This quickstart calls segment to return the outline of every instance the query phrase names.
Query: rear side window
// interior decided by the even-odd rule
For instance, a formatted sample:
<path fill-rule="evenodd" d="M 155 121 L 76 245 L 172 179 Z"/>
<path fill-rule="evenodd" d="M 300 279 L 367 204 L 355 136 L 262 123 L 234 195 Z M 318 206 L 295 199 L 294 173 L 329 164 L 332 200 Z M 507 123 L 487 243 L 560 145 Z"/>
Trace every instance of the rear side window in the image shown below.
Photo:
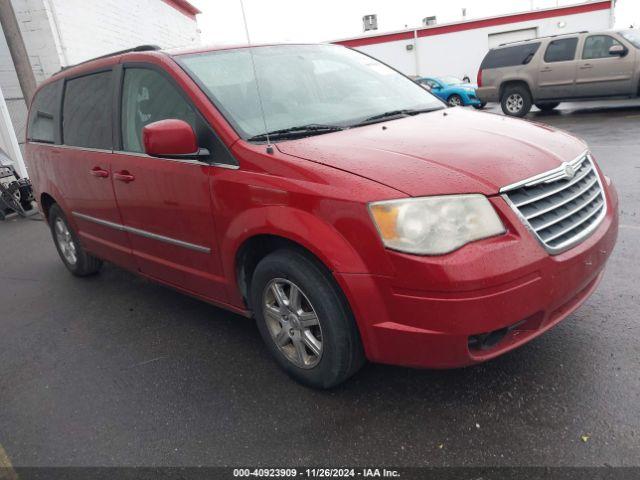
<path fill-rule="evenodd" d="M 57 118 L 57 113 L 59 101 L 58 91 L 58 83 L 45 85 L 37 94 L 34 99 L 29 113 L 28 126 L 28 140 L 47 143 L 54 143 Z"/>
<path fill-rule="evenodd" d="M 108 150 L 112 148 L 112 119 L 111 115 L 112 101 L 112 73 L 108 71 L 89 75 L 73 79 L 66 82 L 63 106 L 63 141 L 65 145 Z"/>
<path fill-rule="evenodd" d="M 523 65 L 529 63 L 537 51 L 540 45 L 541 44 L 538 42 L 521 45 L 495 49 L 490 51 L 485 57 L 481 65 L 481 69 L 489 69 L 506 67 L 510 66 Z"/>
<path fill-rule="evenodd" d="M 197 132 L 196 112 L 167 78 L 155 70 L 140 68 L 126 68 L 122 93 L 122 114 L 121 118 L 123 151 L 132 152 L 143 152 L 142 137 L 142 130 L 147 124 L 166 119 L 179 119 L 185 121 Z"/>
<path fill-rule="evenodd" d="M 618 45 L 622 46 L 621 43 L 617 41 L 612 37 L 608 35 L 594 35 L 586 38 L 583 50 L 582 59 L 594 59 L 611 57 L 609 50 L 613 45 Z"/>
<path fill-rule="evenodd" d="M 574 60 L 578 39 L 577 37 L 562 39 L 551 41 L 548 45 L 544 57 L 544 61 L 548 63 L 567 61 Z"/>

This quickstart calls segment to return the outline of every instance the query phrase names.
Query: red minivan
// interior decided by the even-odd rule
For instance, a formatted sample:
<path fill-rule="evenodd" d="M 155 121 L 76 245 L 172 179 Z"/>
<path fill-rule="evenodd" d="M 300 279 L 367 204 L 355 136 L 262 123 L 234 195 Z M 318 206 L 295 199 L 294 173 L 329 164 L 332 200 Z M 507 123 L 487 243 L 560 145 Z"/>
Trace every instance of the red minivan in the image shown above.
<path fill-rule="evenodd" d="M 596 288 L 618 235 L 617 193 L 582 141 L 548 126 L 447 106 L 399 72 L 357 51 L 334 45 L 271 45 L 167 52 L 144 46 L 97 59 L 60 71 L 41 86 L 30 107 L 26 150 L 30 175 L 62 261 L 75 276 L 96 274 L 104 260 L 245 316 L 254 316 L 269 351 L 290 376 L 308 385 L 326 388 L 344 381 L 366 361 L 430 368 L 453 368 L 482 362 L 511 350 L 546 331 L 574 311 Z"/>

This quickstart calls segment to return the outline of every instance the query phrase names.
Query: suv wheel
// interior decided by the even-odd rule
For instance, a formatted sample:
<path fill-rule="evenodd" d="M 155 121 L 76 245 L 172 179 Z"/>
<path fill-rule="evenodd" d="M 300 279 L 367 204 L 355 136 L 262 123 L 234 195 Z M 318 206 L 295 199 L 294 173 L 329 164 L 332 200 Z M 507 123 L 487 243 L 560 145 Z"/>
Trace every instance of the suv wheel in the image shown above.
<path fill-rule="evenodd" d="M 463 101 L 461 97 L 456 94 L 454 94 L 449 97 L 447 101 L 448 105 L 452 107 L 459 106 L 463 105 Z"/>
<path fill-rule="evenodd" d="M 561 103 L 559 102 L 552 102 L 550 103 L 536 103 L 535 106 L 540 110 L 544 112 L 552 111 L 554 109 Z"/>
<path fill-rule="evenodd" d="M 251 303 L 260 333 L 268 348 L 278 363 L 291 377 L 304 384 L 318 388 L 330 388 L 344 381 L 356 372 L 365 361 L 357 328 L 349 308 L 330 274 L 313 260 L 293 249 L 283 249 L 270 254 L 259 263 L 254 273 L 251 284 Z"/>
<path fill-rule="evenodd" d="M 56 203 L 49 209 L 49 224 L 55 245 L 64 264 L 71 273 L 77 276 L 86 276 L 97 273 L 100 269 L 102 265 L 102 261 L 85 251 L 81 245 L 77 236 L 68 223 L 66 218 L 60 207 Z"/>
<path fill-rule="evenodd" d="M 521 85 L 515 85 L 506 87 L 502 96 L 501 102 L 502 110 L 505 115 L 519 117 L 523 117 L 530 111 L 532 104 L 531 96 L 527 88 Z"/>

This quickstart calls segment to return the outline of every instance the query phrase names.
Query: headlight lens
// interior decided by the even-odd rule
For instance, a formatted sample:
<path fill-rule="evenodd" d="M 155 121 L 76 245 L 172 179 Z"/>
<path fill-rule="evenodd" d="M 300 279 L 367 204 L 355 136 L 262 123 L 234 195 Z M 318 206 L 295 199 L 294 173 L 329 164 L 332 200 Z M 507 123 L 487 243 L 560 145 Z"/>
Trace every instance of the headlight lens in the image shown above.
<path fill-rule="evenodd" d="M 485 196 L 477 194 L 449 195 L 375 202 L 368 204 L 371 214 L 386 247 L 403 252 L 424 255 L 435 255 L 444 254 L 457 249 L 470 242 L 504 233 L 505 229 L 500 219 L 491 204 Z"/>

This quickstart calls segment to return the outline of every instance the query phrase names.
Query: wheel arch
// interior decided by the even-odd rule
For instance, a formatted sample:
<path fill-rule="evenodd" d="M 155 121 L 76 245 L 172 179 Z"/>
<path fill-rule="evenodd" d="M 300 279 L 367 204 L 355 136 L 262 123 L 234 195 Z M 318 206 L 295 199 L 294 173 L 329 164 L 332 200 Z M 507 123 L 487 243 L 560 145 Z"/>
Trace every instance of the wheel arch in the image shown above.
<path fill-rule="evenodd" d="M 54 197 L 50 194 L 46 192 L 42 192 L 39 198 L 39 204 L 43 214 L 48 221 L 49 217 L 49 212 L 52 206 L 53 205 L 58 203 Z"/>
<path fill-rule="evenodd" d="M 524 86 L 528 91 L 531 96 L 533 102 L 533 93 L 531 88 L 529 84 L 526 80 L 520 79 L 509 79 L 511 80 L 506 80 L 501 83 L 499 91 L 499 96 L 498 94 L 499 101 L 501 101 L 505 91 L 508 87 L 515 86 Z"/>
<path fill-rule="evenodd" d="M 358 251 L 331 225 L 310 213 L 292 208 L 285 212 L 281 206 L 247 211 L 235 218 L 223 238 L 221 245 L 221 255 L 224 270 L 229 278 L 231 304 L 247 305 L 248 292 L 252 273 L 260 260 L 270 253 L 281 248 L 292 248 L 305 254 L 329 272 L 354 273 L 368 273 L 369 269 Z"/>

